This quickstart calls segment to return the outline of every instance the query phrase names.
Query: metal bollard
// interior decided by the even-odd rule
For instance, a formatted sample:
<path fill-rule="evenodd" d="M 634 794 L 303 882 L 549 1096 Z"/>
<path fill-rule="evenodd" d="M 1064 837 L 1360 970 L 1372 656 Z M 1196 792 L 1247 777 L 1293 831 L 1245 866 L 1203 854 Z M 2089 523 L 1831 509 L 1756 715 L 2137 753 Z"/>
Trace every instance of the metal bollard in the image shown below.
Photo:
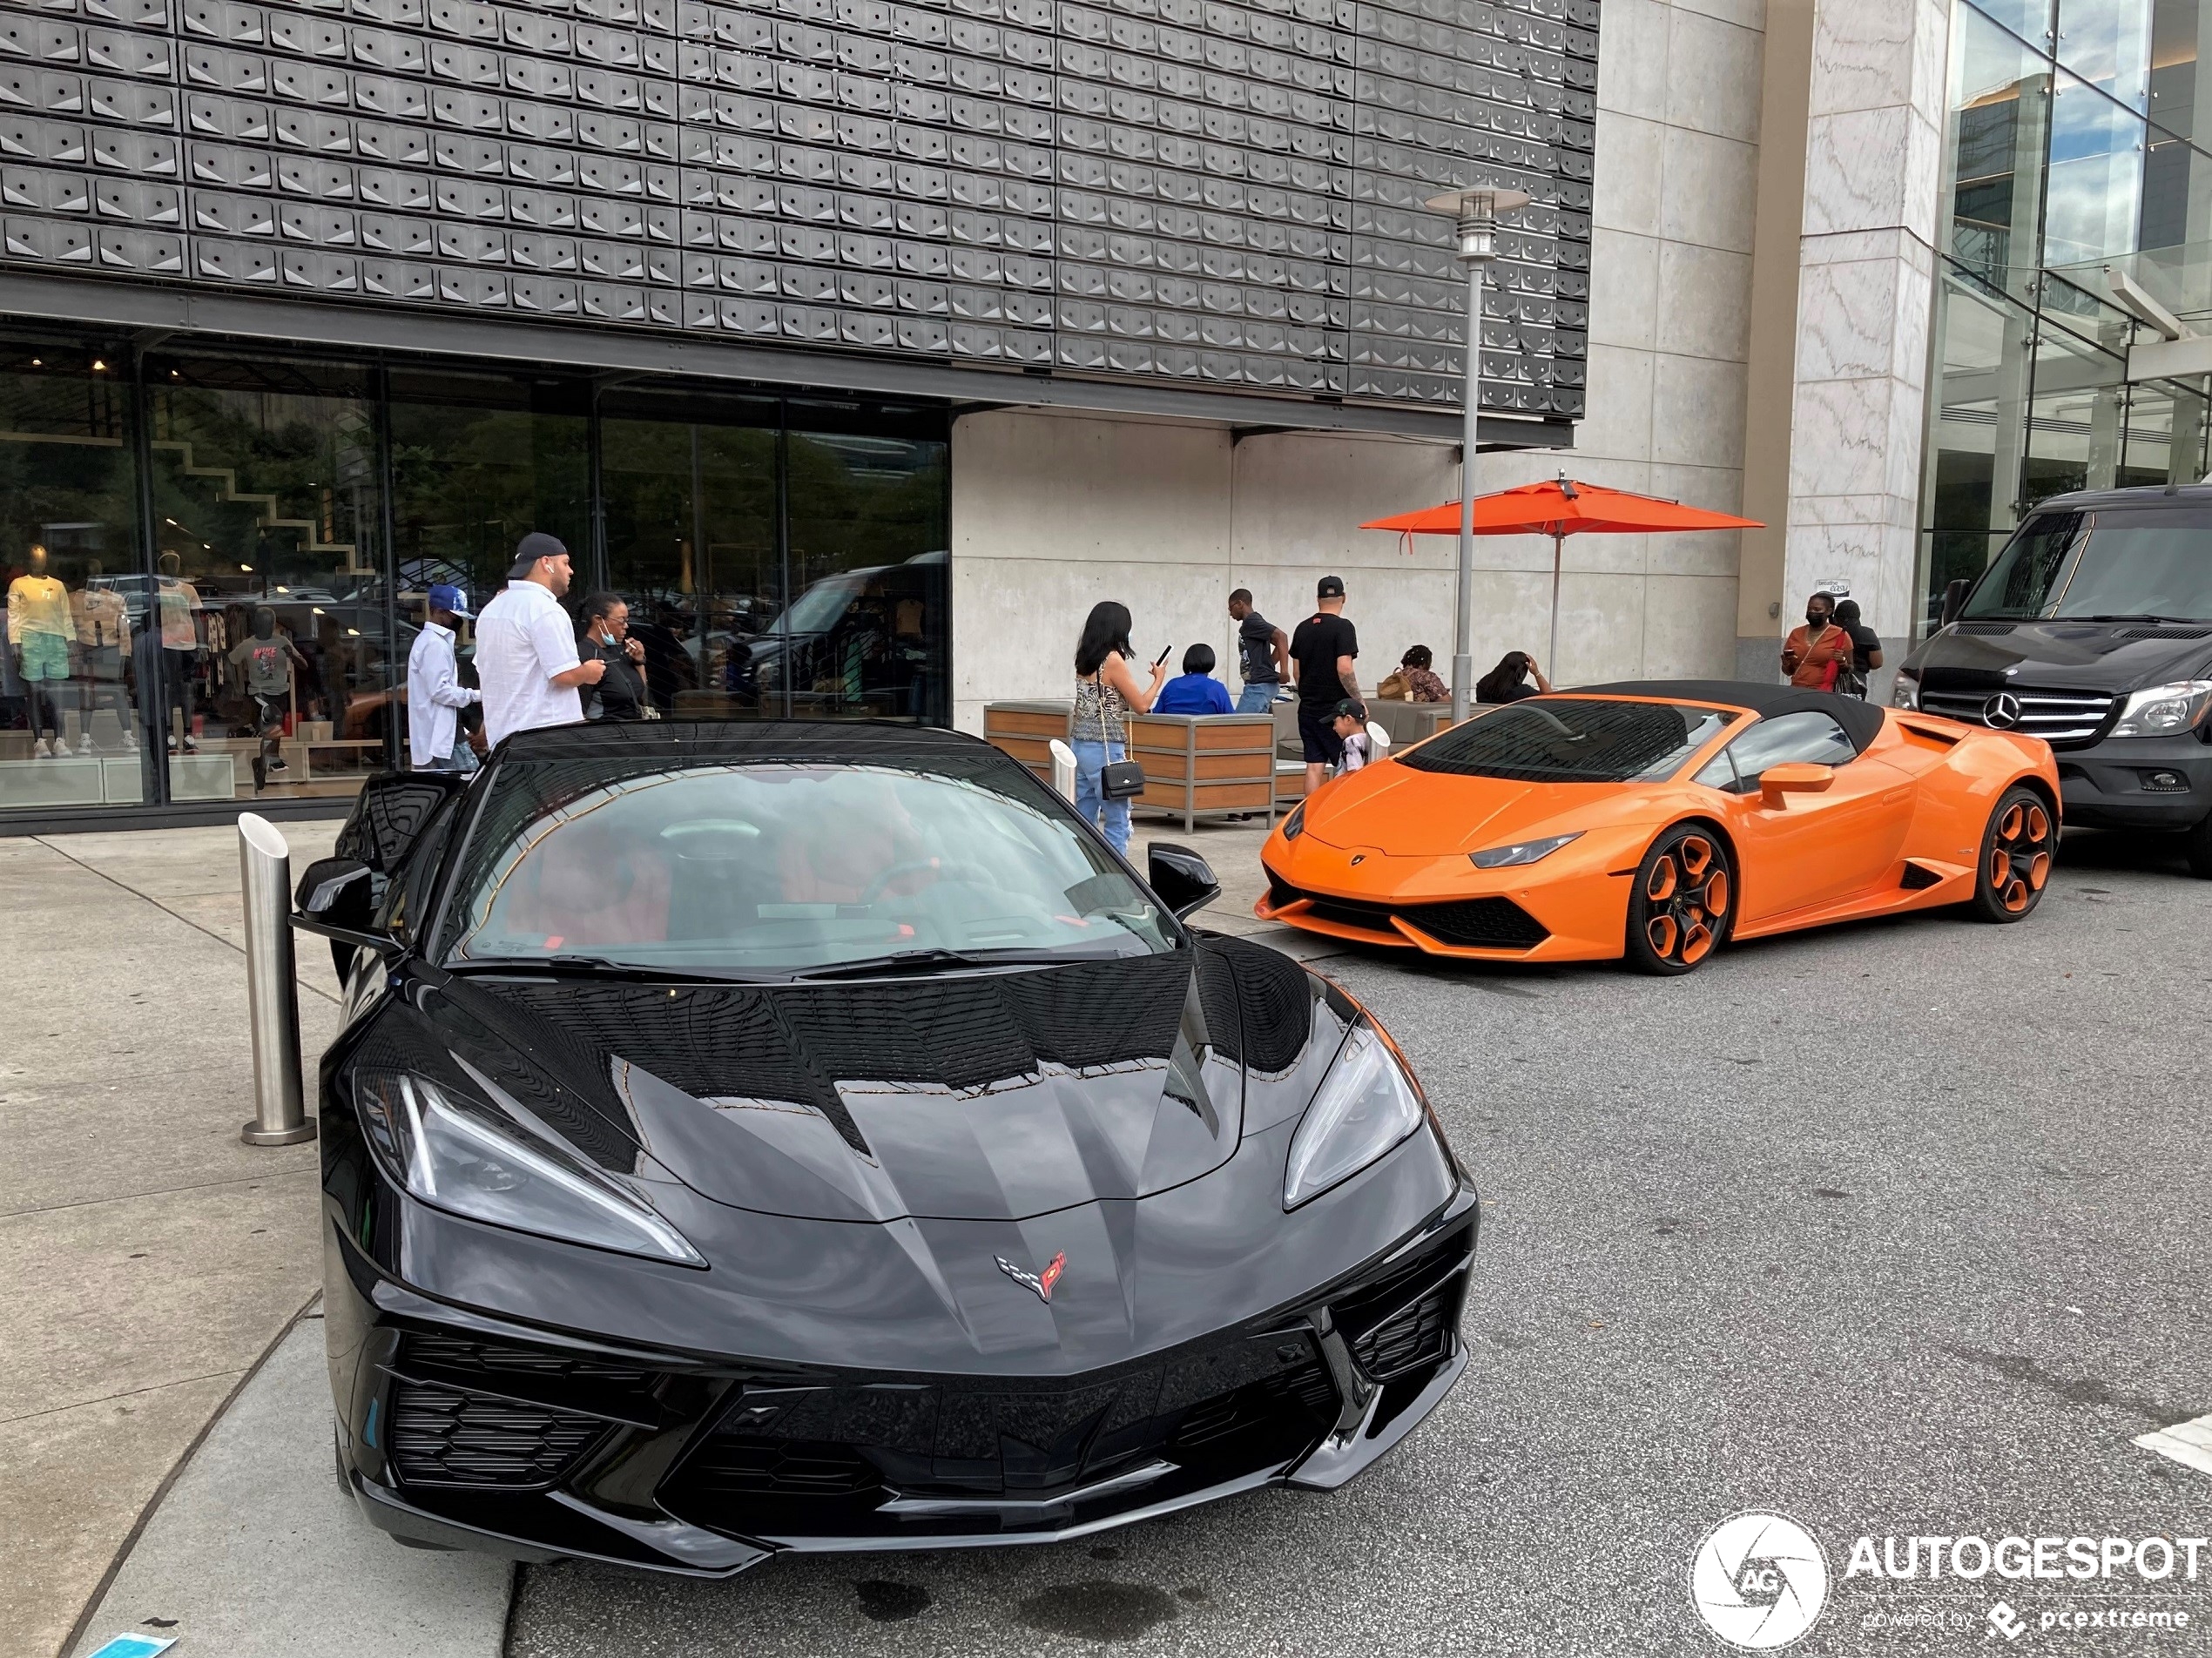
<path fill-rule="evenodd" d="M 1071 802 L 1076 798 L 1076 761 L 1071 748 L 1064 740 L 1055 738 L 1050 741 L 1049 748 L 1052 762 L 1052 782 L 1054 789 Z"/>
<path fill-rule="evenodd" d="M 290 921 L 289 845 L 273 825 L 257 814 L 243 813 L 238 820 L 242 894 L 246 922 L 247 982 L 256 1118 L 243 1126 L 240 1139 L 250 1146 L 281 1146 L 314 1139 L 318 1127 L 305 1118 L 300 1075 L 301 1058 L 293 939 Z"/>

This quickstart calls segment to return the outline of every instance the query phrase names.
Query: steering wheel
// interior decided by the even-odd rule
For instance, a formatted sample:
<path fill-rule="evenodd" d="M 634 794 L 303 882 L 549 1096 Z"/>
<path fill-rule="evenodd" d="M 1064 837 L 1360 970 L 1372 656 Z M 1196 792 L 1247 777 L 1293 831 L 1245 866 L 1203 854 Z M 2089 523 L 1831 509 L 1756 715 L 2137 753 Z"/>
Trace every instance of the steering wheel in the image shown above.
<path fill-rule="evenodd" d="M 937 858 L 913 859 L 894 865 L 880 873 L 864 890 L 856 902 L 862 906 L 873 905 L 881 897 L 885 888 L 901 875 L 926 872 L 936 874 L 941 879 L 961 874 L 988 885 L 995 878 L 989 870 L 975 863 L 946 863 Z"/>

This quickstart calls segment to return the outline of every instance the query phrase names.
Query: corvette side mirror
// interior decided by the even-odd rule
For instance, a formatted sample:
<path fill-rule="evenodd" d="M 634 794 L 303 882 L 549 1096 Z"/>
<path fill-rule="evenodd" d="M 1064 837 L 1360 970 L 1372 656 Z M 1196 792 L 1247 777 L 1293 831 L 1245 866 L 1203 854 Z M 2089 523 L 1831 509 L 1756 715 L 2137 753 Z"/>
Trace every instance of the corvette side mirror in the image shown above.
<path fill-rule="evenodd" d="M 1178 919 L 1186 919 L 1219 895 L 1219 884 L 1208 863 L 1201 855 L 1181 846 L 1155 843 L 1149 847 L 1148 881 L 1152 889 Z"/>
<path fill-rule="evenodd" d="M 1787 795 L 1796 792 L 1822 793 L 1831 787 L 1834 779 L 1834 769 L 1825 765 L 1805 763 L 1784 763 L 1769 766 L 1759 777 L 1763 808 L 1776 811 L 1785 809 Z"/>
<path fill-rule="evenodd" d="M 342 981 L 355 947 L 368 947 L 385 955 L 395 954 L 401 947 L 390 934 L 374 930 L 374 903 L 372 872 L 366 864 L 353 859 L 335 857 L 310 863 L 297 886 L 291 925 L 299 930 L 320 934 L 332 941 L 334 966 Z"/>

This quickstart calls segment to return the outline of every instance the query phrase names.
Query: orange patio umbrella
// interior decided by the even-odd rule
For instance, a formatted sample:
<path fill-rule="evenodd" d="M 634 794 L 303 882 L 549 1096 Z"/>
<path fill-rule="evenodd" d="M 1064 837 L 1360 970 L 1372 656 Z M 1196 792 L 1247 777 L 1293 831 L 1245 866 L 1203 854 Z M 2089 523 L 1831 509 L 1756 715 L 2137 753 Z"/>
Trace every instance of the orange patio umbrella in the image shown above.
<path fill-rule="evenodd" d="M 1526 485 L 1475 498 L 1474 531 L 1480 536 L 1541 534 L 1554 538 L 1554 554 L 1549 660 L 1554 670 L 1563 542 L 1567 536 L 1587 533 L 1642 534 L 1765 527 L 1757 521 L 1684 505 L 1677 502 L 1574 482 L 1562 472 L 1555 480 Z M 1405 534 L 1460 534 L 1462 503 L 1455 501 L 1426 509 L 1372 521 L 1359 527 Z"/>

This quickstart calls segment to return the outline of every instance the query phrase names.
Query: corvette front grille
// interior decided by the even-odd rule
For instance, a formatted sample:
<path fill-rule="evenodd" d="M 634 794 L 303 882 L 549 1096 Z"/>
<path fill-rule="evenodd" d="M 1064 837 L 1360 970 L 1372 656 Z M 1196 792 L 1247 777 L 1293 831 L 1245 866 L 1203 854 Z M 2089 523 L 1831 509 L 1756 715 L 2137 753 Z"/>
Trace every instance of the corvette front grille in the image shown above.
<path fill-rule="evenodd" d="M 2031 691 L 2023 690 L 2011 692 L 2020 706 L 2017 723 L 2006 728 L 2043 739 L 2055 747 L 2082 746 L 2094 740 L 2106 724 L 2117 699 L 2112 695 L 2098 692 Z M 1993 690 L 1926 690 L 1919 698 L 1923 711 L 1973 725 L 1989 726 L 1988 707 L 2001 692 Z"/>
<path fill-rule="evenodd" d="M 1259 1335 L 1227 1338 L 1169 1358 L 1050 1380 L 939 1376 L 831 1380 L 806 1386 L 738 1387 L 723 1417 L 664 1481 L 658 1499 L 666 1509 L 697 1523 L 751 1535 L 911 1533 L 918 1527 L 970 1531 L 1000 1525 L 993 1503 L 1044 1511 L 1061 1496 L 1164 1463 L 1178 1476 L 1211 1483 L 1291 1462 L 1309 1449 L 1336 1419 L 1339 1396 L 1310 1328 L 1298 1325 Z M 890 1501 L 940 1506 L 945 1513 L 927 1519 L 884 1508 Z"/>
<path fill-rule="evenodd" d="M 1447 1356 L 1450 1350 L 1459 1284 L 1456 1279 L 1436 1288 L 1353 1341 L 1353 1351 L 1362 1368 L 1375 1379 L 1386 1381 Z"/>

